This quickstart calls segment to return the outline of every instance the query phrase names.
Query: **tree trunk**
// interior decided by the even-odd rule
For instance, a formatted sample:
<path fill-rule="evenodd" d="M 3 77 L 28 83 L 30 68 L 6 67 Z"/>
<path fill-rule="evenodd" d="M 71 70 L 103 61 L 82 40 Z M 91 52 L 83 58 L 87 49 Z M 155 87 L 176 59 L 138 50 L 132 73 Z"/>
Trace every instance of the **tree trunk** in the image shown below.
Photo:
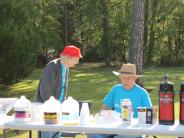
<path fill-rule="evenodd" d="M 110 48 L 110 44 L 109 39 L 110 41 L 109 36 L 109 27 L 108 12 L 109 12 L 108 9 L 108 3 L 107 5 L 108 1 L 106 0 L 101 0 L 102 12 L 102 24 L 103 30 L 102 43 L 103 55 L 105 63 L 107 66 L 110 66 L 110 52 L 111 52 Z"/>
<path fill-rule="evenodd" d="M 148 32 L 148 22 L 149 8 L 149 0 L 146 0 L 145 3 L 145 7 L 144 20 L 144 36 L 143 47 L 143 51 L 144 51 L 145 51 L 147 43 L 147 38 L 148 34 L 147 36 Z M 145 56 L 144 52 L 143 53 L 143 60 Z M 145 63 L 145 59 L 143 62 Z"/>
<path fill-rule="evenodd" d="M 155 32 L 154 28 L 156 17 L 157 8 L 159 1 L 157 0 L 153 0 L 152 3 L 151 19 L 150 23 L 151 21 L 150 28 L 150 34 L 149 39 L 150 37 L 149 41 L 147 59 L 147 65 L 149 65 L 153 63 L 153 55 L 154 51 L 155 39 Z"/>
<path fill-rule="evenodd" d="M 132 27 L 131 44 L 130 51 L 129 49 L 130 56 L 129 58 L 130 62 L 136 64 L 137 68 L 137 74 L 141 74 L 142 73 L 143 65 L 143 52 L 144 30 L 144 16 L 145 0 L 133 0 L 133 10 Z"/>
<path fill-rule="evenodd" d="M 179 65 L 180 65 L 181 61 L 180 59 L 182 58 L 180 58 L 181 54 L 180 56 L 180 52 L 182 49 L 181 50 L 182 46 L 182 28 L 183 22 L 182 21 L 182 17 L 180 17 L 178 23 L 178 31 L 177 35 L 175 39 L 175 48 L 176 46 L 175 51 L 175 56 L 176 64 Z"/>
<path fill-rule="evenodd" d="M 68 3 L 64 2 L 64 44 L 67 45 L 68 43 L 68 23 L 67 10 L 67 4 Z"/>

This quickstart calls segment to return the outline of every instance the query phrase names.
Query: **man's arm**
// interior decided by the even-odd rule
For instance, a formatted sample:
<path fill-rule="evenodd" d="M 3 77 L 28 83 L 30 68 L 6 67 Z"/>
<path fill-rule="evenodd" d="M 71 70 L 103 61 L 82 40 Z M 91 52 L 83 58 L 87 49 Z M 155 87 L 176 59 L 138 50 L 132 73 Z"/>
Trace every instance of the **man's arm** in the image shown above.
<path fill-rule="evenodd" d="M 142 103 L 144 107 L 152 107 L 152 103 L 150 97 L 148 93 L 145 93 L 142 97 Z"/>
<path fill-rule="evenodd" d="M 103 103 L 102 110 L 111 110 L 109 107 L 104 104 Z"/>
<path fill-rule="evenodd" d="M 52 64 L 47 65 L 41 77 L 40 82 L 40 95 L 43 101 L 47 100 L 50 96 L 54 96 L 55 89 L 56 81 L 55 82 L 56 74 L 56 70 L 54 66 L 55 66 L 54 63 L 50 63 Z"/>

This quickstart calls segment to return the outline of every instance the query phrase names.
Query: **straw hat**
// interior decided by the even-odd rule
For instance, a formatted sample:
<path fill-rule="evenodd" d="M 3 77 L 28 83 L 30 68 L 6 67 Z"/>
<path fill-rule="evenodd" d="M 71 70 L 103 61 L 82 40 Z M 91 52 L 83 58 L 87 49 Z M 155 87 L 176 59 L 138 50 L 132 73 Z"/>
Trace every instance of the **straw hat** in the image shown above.
<path fill-rule="evenodd" d="M 125 64 L 122 64 L 120 71 L 116 72 L 118 71 L 113 71 L 113 75 L 114 74 L 118 76 L 121 74 L 122 75 L 127 76 L 131 76 L 142 77 L 142 75 L 136 75 L 136 65 L 134 64 L 129 63 Z"/>

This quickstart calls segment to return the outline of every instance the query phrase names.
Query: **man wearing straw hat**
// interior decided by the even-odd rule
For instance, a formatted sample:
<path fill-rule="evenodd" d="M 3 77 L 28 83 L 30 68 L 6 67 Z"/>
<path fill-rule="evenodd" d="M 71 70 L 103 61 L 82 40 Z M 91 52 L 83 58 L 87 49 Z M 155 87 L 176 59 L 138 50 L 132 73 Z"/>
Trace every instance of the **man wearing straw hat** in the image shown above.
<path fill-rule="evenodd" d="M 124 98 L 125 99 L 130 99 L 132 103 L 133 111 L 133 117 L 136 118 L 138 117 L 138 112 L 137 107 L 151 107 L 152 105 L 148 92 L 143 88 L 139 86 L 135 83 L 135 81 L 138 77 L 142 77 L 142 75 L 137 75 L 136 72 L 136 66 L 137 65 L 128 63 L 129 64 L 122 64 L 120 71 L 113 71 L 113 74 L 118 75 L 121 81 L 121 84 L 118 84 L 114 86 L 113 87 L 105 97 L 103 100 L 103 110 L 112 110 L 112 109 L 120 113 L 121 113 L 121 104 Z M 109 136 L 110 135 L 100 134 L 88 134 L 88 138 L 108 138 Z M 142 136 L 128 136 L 118 135 L 117 138 L 139 138 Z"/>

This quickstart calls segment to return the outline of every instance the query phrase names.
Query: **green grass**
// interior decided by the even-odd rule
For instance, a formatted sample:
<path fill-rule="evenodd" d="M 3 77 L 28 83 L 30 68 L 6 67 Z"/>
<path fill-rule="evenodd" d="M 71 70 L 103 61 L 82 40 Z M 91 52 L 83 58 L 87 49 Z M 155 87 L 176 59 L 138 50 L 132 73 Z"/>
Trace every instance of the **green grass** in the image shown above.
<path fill-rule="evenodd" d="M 108 68 L 103 66 L 99 63 L 84 63 L 86 64 L 81 64 L 74 68 L 70 68 L 69 87 L 68 95 L 76 99 L 81 100 L 91 100 L 93 104 L 92 105 L 92 113 L 96 113 L 101 109 L 102 105 L 102 99 L 108 92 L 112 87 L 114 85 L 120 82 L 119 78 L 112 74 L 112 70 L 118 70 L 120 67 L 110 67 Z M 151 67 L 144 70 L 143 77 L 144 86 L 147 88 L 151 88 L 154 90 L 150 94 L 153 105 L 158 107 L 158 96 L 159 84 L 162 80 L 163 76 L 165 73 L 169 74 L 169 79 L 174 83 L 175 93 L 176 91 L 175 98 L 175 116 L 178 120 L 179 107 L 178 98 L 178 90 L 179 92 L 181 82 L 184 80 L 184 71 L 183 67 L 176 67 L 160 68 Z M 22 81 L 11 86 L 8 90 L 4 92 L 5 97 L 13 97 L 22 95 L 26 95 L 30 100 L 32 100 L 36 90 L 38 83 L 39 78 L 42 71 L 42 69 L 36 69 L 32 74 Z M 22 131 L 20 135 L 15 135 L 13 131 L 11 131 L 9 137 L 10 138 L 23 138 L 28 137 L 28 133 L 26 131 Z M 2 132 L 0 132 L 0 138 L 2 138 Z M 161 137 L 164 138 L 166 137 Z"/>

